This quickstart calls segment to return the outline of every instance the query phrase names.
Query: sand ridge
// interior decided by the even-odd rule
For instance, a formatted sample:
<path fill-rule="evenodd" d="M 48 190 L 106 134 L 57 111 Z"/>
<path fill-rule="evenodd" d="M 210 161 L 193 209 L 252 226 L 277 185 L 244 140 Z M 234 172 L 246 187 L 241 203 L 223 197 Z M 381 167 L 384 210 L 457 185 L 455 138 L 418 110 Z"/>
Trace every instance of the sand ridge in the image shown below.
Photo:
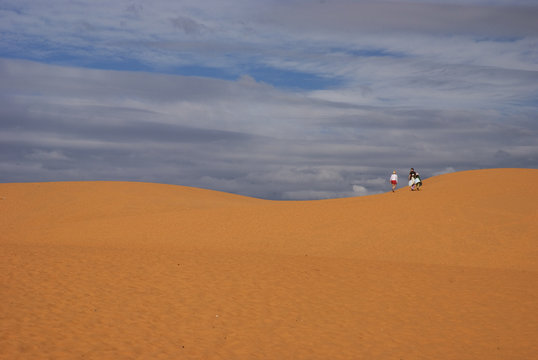
<path fill-rule="evenodd" d="M 408 188 L 366 197 L 316 201 L 278 202 L 179 186 L 123 182 L 80 182 L 0 184 L 0 204 L 2 232 L 0 239 L 2 296 L 0 342 L 0 358 L 171 359 L 356 359 L 365 358 L 388 359 L 528 359 L 538 352 L 535 338 L 538 331 L 538 233 L 537 192 L 533 185 L 538 169 L 497 169 L 460 172 L 426 179 L 421 192 L 411 192 Z"/>

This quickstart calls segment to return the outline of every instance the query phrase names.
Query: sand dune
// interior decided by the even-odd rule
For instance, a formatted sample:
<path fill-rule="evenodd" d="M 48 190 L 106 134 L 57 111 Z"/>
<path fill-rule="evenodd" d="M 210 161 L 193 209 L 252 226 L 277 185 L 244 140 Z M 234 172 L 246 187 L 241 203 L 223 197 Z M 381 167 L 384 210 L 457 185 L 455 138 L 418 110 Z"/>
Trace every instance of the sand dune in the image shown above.
<path fill-rule="evenodd" d="M 206 190 L 167 185 L 121 182 L 77 182 L 0 184 L 0 280 L 0 359 L 534 359 L 538 353 L 538 192 L 535 185 L 538 169 L 498 169 L 461 172 L 426 179 L 420 193 L 405 188 L 374 196 L 319 201 L 289 202 L 267 201 Z"/>

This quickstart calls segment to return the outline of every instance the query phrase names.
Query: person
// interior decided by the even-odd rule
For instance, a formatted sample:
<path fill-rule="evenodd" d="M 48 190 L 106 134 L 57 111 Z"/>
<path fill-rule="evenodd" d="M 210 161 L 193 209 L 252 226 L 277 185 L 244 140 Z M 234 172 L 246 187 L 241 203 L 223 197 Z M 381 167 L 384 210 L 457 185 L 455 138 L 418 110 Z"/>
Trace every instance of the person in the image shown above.
<path fill-rule="evenodd" d="M 415 190 L 415 177 L 416 176 L 412 175 L 409 180 L 408 184 L 412 192 L 413 191 Z"/>
<path fill-rule="evenodd" d="M 418 172 L 416 172 L 415 177 L 415 181 L 414 181 L 416 188 L 417 191 L 419 191 L 421 186 L 422 186 L 422 182 L 420 176 Z"/>
<path fill-rule="evenodd" d="M 390 180 L 392 187 L 392 192 L 394 192 L 398 182 L 398 176 L 395 170 L 394 170 L 390 178 Z"/>
<path fill-rule="evenodd" d="M 412 191 L 416 190 L 415 189 L 415 179 L 416 173 L 414 169 L 415 168 L 411 168 L 409 174 L 409 178 L 408 176 L 409 183 L 408 183 Z"/>

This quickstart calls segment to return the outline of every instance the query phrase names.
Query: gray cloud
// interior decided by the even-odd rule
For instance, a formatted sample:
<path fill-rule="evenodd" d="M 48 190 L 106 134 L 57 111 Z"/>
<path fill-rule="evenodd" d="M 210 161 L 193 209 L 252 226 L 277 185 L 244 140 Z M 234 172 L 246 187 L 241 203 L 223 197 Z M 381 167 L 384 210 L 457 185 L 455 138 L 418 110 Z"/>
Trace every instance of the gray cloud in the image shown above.
<path fill-rule="evenodd" d="M 208 30 L 207 27 L 203 25 L 189 17 L 183 16 L 176 16 L 170 20 L 173 26 L 188 35 L 194 35 L 199 34 L 204 31 Z"/>
<path fill-rule="evenodd" d="M 0 15 L 0 181 L 89 180 L 120 180 L 151 181 L 202 187 L 273 199 L 301 199 L 364 195 L 387 190 L 386 178 L 395 169 L 404 174 L 413 165 L 425 178 L 443 172 L 492 167 L 538 167 L 538 89 L 536 5 L 530 1 L 403 1 L 383 2 L 361 1 L 264 1 L 234 0 L 234 6 L 222 1 L 153 1 L 151 6 L 132 0 L 109 3 L 52 1 L 45 3 L 22 0 L 1 2 Z M 297 85 L 293 90 L 277 83 L 275 79 Z M 194 68 L 207 77 L 186 76 Z M 89 68 L 122 69 L 116 71 Z"/>
<path fill-rule="evenodd" d="M 202 187 L 271 199 L 296 199 L 357 196 L 386 190 L 383 181 L 392 168 L 404 173 L 410 165 L 420 170 L 426 178 L 450 168 L 458 170 L 489 167 L 538 167 L 538 154 L 536 112 L 532 107 L 509 114 L 488 109 L 451 110 L 362 105 L 318 99 L 317 95 L 284 92 L 249 79 L 230 81 L 164 75 L 78 69 L 49 66 L 24 61 L 2 60 L 0 64 L 0 104 L 1 134 L 0 181 L 89 180 L 127 180 L 161 182 Z"/>
<path fill-rule="evenodd" d="M 538 35 L 538 28 L 535 20 L 538 15 L 538 7 L 508 4 L 492 6 L 488 4 L 472 3 L 460 4 L 404 1 L 399 2 L 373 1 L 354 1 L 348 0 L 340 1 L 314 2 L 303 0 L 284 2 L 268 2 L 259 15 L 263 22 L 274 23 L 295 30 L 321 32 L 333 31 L 342 32 L 396 32 L 407 31 L 420 33 L 424 32 L 442 34 L 469 34 L 487 36 L 517 36 Z"/>

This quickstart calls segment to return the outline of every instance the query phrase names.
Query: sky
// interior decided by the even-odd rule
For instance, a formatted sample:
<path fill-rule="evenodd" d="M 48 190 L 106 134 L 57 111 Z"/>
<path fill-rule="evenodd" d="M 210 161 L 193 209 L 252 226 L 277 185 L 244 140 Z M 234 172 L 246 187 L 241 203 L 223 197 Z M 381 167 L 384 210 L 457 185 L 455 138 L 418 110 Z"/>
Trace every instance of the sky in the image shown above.
<path fill-rule="evenodd" d="M 367 195 L 390 191 L 389 176 L 396 169 L 404 187 L 410 166 L 426 178 L 449 172 L 489 168 L 538 168 L 538 3 L 534 0 L 423 0 L 415 1 L 307 0 L 155 0 L 151 2 L 135 0 L 0 0 L 0 182 L 82 181 L 91 180 L 138 181 L 191 186 L 274 200 L 309 200 Z"/>

